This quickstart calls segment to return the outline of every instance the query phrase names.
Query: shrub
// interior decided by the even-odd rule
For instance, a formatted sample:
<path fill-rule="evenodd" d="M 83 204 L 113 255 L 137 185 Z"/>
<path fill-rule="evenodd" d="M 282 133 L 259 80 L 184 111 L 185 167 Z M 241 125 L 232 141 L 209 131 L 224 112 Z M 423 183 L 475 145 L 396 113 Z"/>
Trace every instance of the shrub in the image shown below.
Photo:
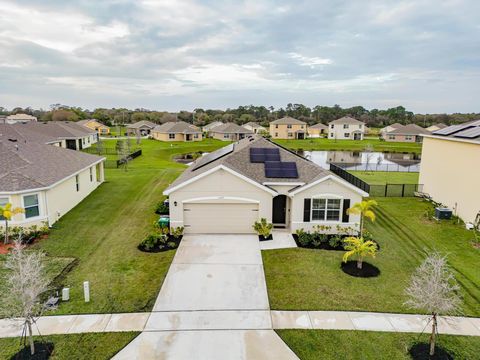
<path fill-rule="evenodd" d="M 302 227 L 301 229 L 297 229 L 295 232 L 297 236 L 298 237 L 299 237 L 306 232 L 304 230 Z"/>
<path fill-rule="evenodd" d="M 270 236 L 273 225 L 272 223 L 268 223 L 266 219 L 265 218 L 261 218 L 261 220 L 254 223 L 253 228 L 257 233 L 259 235 L 264 236 L 262 237 L 267 238 Z"/>
<path fill-rule="evenodd" d="M 330 237 L 328 241 L 330 247 L 335 248 L 341 245 L 343 242 L 342 236 L 338 235 L 334 235 Z"/>
<path fill-rule="evenodd" d="M 172 249 L 176 248 L 177 247 L 177 243 L 173 241 L 169 241 L 168 243 L 167 241 L 167 246 Z"/>
<path fill-rule="evenodd" d="M 165 205 L 163 201 L 162 201 L 158 203 L 155 210 L 155 213 L 160 215 L 169 214 L 169 207 Z"/>
<path fill-rule="evenodd" d="M 174 238 L 178 240 L 183 234 L 184 230 L 184 227 L 175 227 L 177 228 L 172 228 L 170 231 L 170 233 Z"/>
<path fill-rule="evenodd" d="M 312 241 L 312 235 L 306 232 L 302 232 L 298 237 L 298 242 L 299 242 L 301 246 L 306 247 L 310 245 Z"/>
<path fill-rule="evenodd" d="M 155 248 L 159 243 L 160 237 L 158 234 L 150 234 L 141 242 L 140 246 L 144 248 L 146 250 L 151 250 Z"/>

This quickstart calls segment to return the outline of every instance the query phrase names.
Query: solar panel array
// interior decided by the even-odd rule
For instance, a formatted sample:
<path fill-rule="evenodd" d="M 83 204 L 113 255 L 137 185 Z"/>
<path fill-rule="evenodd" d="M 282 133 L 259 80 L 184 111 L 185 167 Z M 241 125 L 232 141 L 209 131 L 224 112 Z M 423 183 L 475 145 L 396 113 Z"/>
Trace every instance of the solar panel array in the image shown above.
<path fill-rule="evenodd" d="M 295 162 L 268 161 L 265 161 L 265 176 L 268 178 L 298 178 L 298 174 L 297 167 Z"/>
<path fill-rule="evenodd" d="M 443 135 L 447 136 L 455 133 L 462 130 L 467 129 L 471 127 L 471 125 L 465 124 L 461 124 L 459 125 L 454 125 L 435 131 L 431 134 L 436 135 Z"/>
<path fill-rule="evenodd" d="M 267 161 L 280 161 L 280 156 L 279 149 L 277 148 L 250 148 L 250 162 L 253 163 L 263 163 Z"/>
<path fill-rule="evenodd" d="M 192 169 L 192 171 L 194 171 L 200 168 L 209 164 L 214 161 L 219 159 L 233 152 L 234 148 L 234 144 L 231 144 L 214 152 L 206 155 L 201 158 L 197 161 Z"/>
<path fill-rule="evenodd" d="M 480 125 L 479 127 L 475 127 L 460 131 L 453 136 L 458 137 L 470 139 L 476 138 L 480 136 Z"/>

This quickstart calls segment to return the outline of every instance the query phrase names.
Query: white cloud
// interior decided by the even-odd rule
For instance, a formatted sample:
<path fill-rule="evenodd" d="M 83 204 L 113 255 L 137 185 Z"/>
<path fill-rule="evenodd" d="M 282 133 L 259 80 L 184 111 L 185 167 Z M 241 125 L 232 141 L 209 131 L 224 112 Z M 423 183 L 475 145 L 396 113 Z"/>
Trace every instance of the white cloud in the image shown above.
<path fill-rule="evenodd" d="M 307 66 L 311 68 L 314 68 L 318 66 L 321 66 L 333 64 L 332 60 L 328 58 L 314 57 L 307 57 L 297 53 L 293 52 L 289 53 L 290 58 L 294 59 L 299 65 L 303 66 Z"/>

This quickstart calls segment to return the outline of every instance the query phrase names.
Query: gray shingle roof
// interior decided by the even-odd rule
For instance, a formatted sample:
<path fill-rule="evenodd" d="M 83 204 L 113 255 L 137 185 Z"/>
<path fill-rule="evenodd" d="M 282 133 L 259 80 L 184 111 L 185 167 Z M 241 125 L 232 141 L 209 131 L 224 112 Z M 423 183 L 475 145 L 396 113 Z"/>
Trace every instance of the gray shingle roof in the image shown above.
<path fill-rule="evenodd" d="M 296 125 L 294 124 L 303 125 L 301 124 L 306 125 L 306 122 L 290 117 L 287 116 L 270 122 L 270 124 L 279 125 Z"/>
<path fill-rule="evenodd" d="M 427 130 L 415 124 L 410 124 L 406 125 L 402 125 L 398 127 L 391 131 L 387 132 L 387 135 L 416 135 L 425 134 L 429 134 L 431 133 Z"/>
<path fill-rule="evenodd" d="M 309 125 L 309 129 L 328 129 L 328 126 L 324 124 L 320 123 L 317 123 L 317 124 L 310 126 Z"/>
<path fill-rule="evenodd" d="M 149 128 L 153 129 L 153 128 L 158 125 L 154 123 L 146 120 L 142 120 L 135 123 L 126 125 L 126 128 L 137 129 L 143 126 L 149 127 Z"/>
<path fill-rule="evenodd" d="M 161 125 L 157 125 L 152 131 L 162 133 L 177 133 L 190 134 L 201 133 L 201 130 L 197 127 L 191 124 L 181 121 L 177 121 L 179 122 L 168 122 Z"/>
<path fill-rule="evenodd" d="M 234 123 L 224 123 L 224 124 L 217 126 L 210 130 L 211 133 L 224 133 L 222 134 L 229 133 L 233 133 L 238 134 L 236 133 L 245 134 L 252 134 L 254 133 L 250 130 L 246 129 L 245 128 Z"/>
<path fill-rule="evenodd" d="M 28 140 L 15 130 L 17 126 L 13 125 L 0 125 L 0 170 L 0 192 L 14 192 L 47 187 L 52 185 L 78 172 L 103 160 L 104 158 L 73 150 L 66 149 L 55 146 Z"/>
<path fill-rule="evenodd" d="M 329 122 L 329 124 L 363 124 L 365 123 L 354 118 L 346 116 Z"/>
<path fill-rule="evenodd" d="M 223 124 L 223 123 L 219 121 L 215 121 L 213 122 L 208 124 L 202 127 L 203 131 L 209 132 L 207 131 L 209 131 L 215 127 Z"/>
<path fill-rule="evenodd" d="M 252 136 L 235 143 L 233 152 L 210 163 L 195 170 L 195 164 L 203 158 L 199 159 L 182 173 L 169 187 L 169 189 L 174 187 L 209 170 L 218 166 L 223 165 L 260 184 L 267 182 L 280 182 L 285 183 L 290 182 L 295 183 L 302 182 L 307 184 L 333 174 L 329 171 L 302 157 L 278 145 L 259 136 Z M 280 152 L 281 161 L 296 163 L 299 176 L 298 178 L 269 178 L 265 177 L 264 163 L 250 163 L 250 147 L 259 148 L 278 148 Z"/>
<path fill-rule="evenodd" d="M 49 142 L 65 139 L 71 139 L 82 138 L 96 133 L 96 131 L 85 127 L 74 122 L 65 121 L 65 122 L 49 121 L 51 122 L 32 122 L 24 124 L 18 123 L 14 125 L 18 132 L 31 139 L 34 140 L 36 136 L 52 139 Z"/>
<path fill-rule="evenodd" d="M 243 127 L 247 126 L 251 126 L 250 127 L 258 129 L 259 128 L 265 128 L 257 123 L 253 122 L 249 122 L 247 123 L 242 125 Z"/>

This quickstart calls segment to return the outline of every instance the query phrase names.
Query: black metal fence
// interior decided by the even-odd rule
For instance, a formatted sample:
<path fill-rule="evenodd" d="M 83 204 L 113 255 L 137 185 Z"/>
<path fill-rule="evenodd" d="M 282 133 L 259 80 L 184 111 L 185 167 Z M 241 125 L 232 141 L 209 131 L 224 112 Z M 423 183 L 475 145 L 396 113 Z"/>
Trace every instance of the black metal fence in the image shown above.
<path fill-rule="evenodd" d="M 334 164 L 330 164 L 330 171 L 331 171 L 345 180 L 359 188 L 368 193 L 370 193 L 370 185 L 364 181 L 338 166 Z"/>
<path fill-rule="evenodd" d="M 103 155 L 118 155 L 118 153 L 116 149 L 111 147 L 97 148 L 94 146 L 83 150 L 86 152 L 90 154 Z M 140 150 L 141 151 L 139 148 L 133 148 L 132 150 L 132 154 Z"/>
<path fill-rule="evenodd" d="M 402 165 L 398 164 L 379 164 L 373 163 L 375 164 L 369 163 L 353 164 L 339 163 L 333 164 L 345 170 L 354 171 L 370 171 L 374 172 L 378 171 L 385 172 L 414 172 L 418 173 L 420 170 L 420 164 L 416 163 L 417 164 L 406 164 Z"/>
<path fill-rule="evenodd" d="M 141 155 L 142 155 L 142 151 L 143 150 L 139 149 L 125 157 L 116 160 L 112 159 L 107 159 L 105 162 L 105 168 L 118 168 L 126 162 L 127 160 L 130 161 Z M 117 155 L 116 152 L 115 155 Z"/>

